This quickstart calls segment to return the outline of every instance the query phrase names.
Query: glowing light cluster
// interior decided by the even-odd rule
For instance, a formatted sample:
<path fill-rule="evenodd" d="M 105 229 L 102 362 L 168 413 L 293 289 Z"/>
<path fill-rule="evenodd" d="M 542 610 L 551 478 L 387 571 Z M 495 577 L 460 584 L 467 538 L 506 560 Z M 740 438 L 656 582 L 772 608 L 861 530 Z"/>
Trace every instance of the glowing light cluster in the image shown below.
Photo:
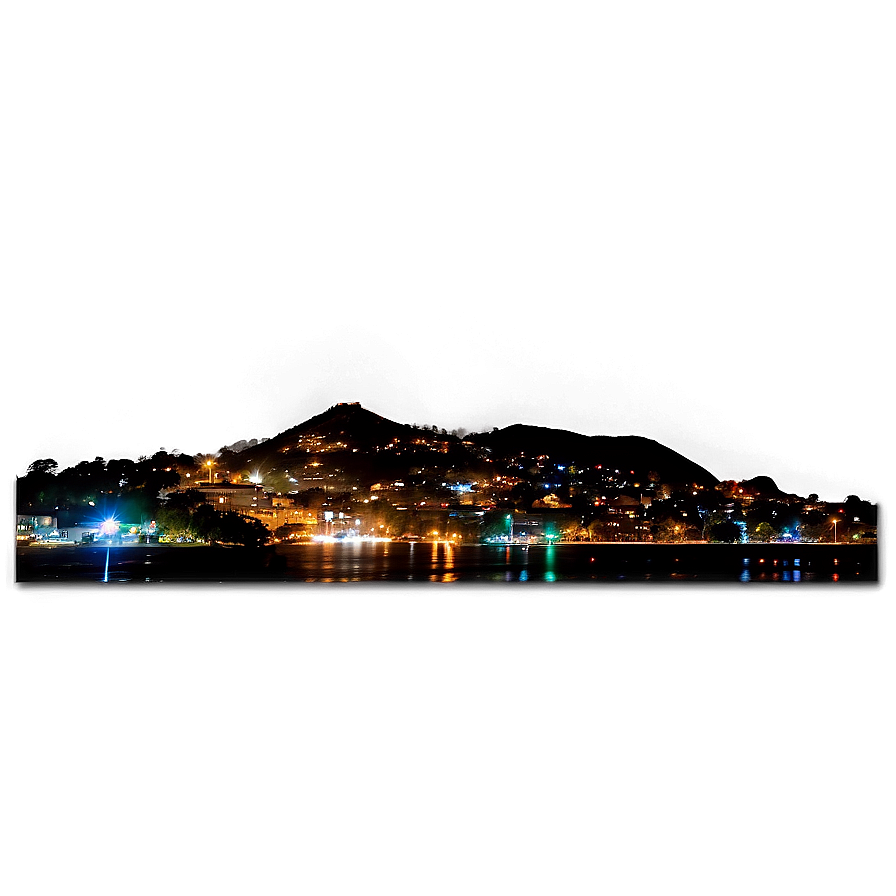
<path fill-rule="evenodd" d="M 362 535 L 339 537 L 328 535 L 314 535 L 311 540 L 318 543 L 349 542 L 391 542 L 393 538 L 389 537 Z"/>

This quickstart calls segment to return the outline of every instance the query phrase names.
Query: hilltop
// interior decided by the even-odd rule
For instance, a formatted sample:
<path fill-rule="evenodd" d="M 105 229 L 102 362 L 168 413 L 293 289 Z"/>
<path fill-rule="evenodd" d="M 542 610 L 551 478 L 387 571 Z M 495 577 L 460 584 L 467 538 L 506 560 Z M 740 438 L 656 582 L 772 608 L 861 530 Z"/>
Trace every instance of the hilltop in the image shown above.
<path fill-rule="evenodd" d="M 586 435 L 565 430 L 519 424 L 462 437 L 444 430 L 401 423 L 382 416 L 355 403 L 339 403 L 261 443 L 222 457 L 225 467 L 255 470 L 265 481 L 279 481 L 286 491 L 323 485 L 341 489 L 364 488 L 383 480 L 476 481 L 500 475 L 522 483 L 557 484 L 572 477 L 583 483 L 614 482 L 618 488 L 640 488 L 652 481 L 683 485 L 713 486 L 719 481 L 711 472 L 666 446 L 643 436 Z"/>

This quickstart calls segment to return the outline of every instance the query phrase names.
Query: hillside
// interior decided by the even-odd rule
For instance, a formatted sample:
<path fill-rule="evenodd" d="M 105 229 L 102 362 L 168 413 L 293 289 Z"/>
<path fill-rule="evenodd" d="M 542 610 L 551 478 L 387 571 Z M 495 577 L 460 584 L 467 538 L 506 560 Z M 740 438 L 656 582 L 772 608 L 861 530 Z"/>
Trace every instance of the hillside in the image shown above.
<path fill-rule="evenodd" d="M 518 455 L 533 459 L 543 455 L 554 464 L 563 466 L 596 467 L 625 470 L 645 478 L 652 470 L 664 482 L 712 486 L 719 480 L 704 468 L 675 451 L 651 439 L 639 436 L 589 436 L 558 429 L 519 424 L 515 424 L 503 429 L 470 437 L 478 444 L 490 449 L 494 457 L 510 462 Z"/>
<path fill-rule="evenodd" d="M 472 481 L 503 475 L 526 481 L 539 481 L 578 469 L 578 477 L 593 480 L 600 470 L 600 478 L 630 486 L 649 478 L 667 483 L 713 485 L 718 481 L 712 473 L 675 451 L 651 439 L 639 436 L 590 436 L 558 429 L 518 424 L 487 433 L 472 434 L 462 439 L 452 434 L 396 422 L 353 403 L 340 403 L 268 440 L 231 455 L 232 466 L 255 470 L 267 481 L 280 479 L 281 487 L 290 490 L 326 485 L 336 488 L 365 488 L 374 483 L 399 479 Z"/>

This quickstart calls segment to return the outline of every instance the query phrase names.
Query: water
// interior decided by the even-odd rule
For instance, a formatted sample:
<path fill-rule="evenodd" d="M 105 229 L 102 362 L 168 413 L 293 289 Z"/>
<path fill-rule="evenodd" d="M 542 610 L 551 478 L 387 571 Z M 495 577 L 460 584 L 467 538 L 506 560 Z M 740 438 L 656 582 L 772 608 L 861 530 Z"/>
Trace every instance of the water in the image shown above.
<path fill-rule="evenodd" d="M 751 549 L 738 553 L 709 546 L 498 548 L 392 544 L 303 546 L 254 555 L 223 549 L 113 548 L 104 585 L 105 549 L 54 549 L 26 556 L 22 587 L 6 589 L 2 605 L 4 813 L 4 892 L 432 893 L 437 892 L 887 892 L 891 876 L 893 600 L 883 589 L 850 587 L 881 554 L 861 548 Z"/>
<path fill-rule="evenodd" d="M 878 576 L 877 545 L 763 545 L 571 544 L 530 546 L 454 545 L 443 543 L 334 542 L 275 546 L 260 550 L 218 547 L 153 545 L 114 547 L 69 546 L 20 548 L 17 552 L 17 580 L 51 582 L 133 582 L 358 582 L 362 581 L 551 583 L 556 582 L 778 582 L 791 585 L 812 582 L 875 582 Z"/>
<path fill-rule="evenodd" d="M 282 578 L 322 582 L 375 580 L 428 582 L 479 581 L 523 582 L 602 581 L 810 582 L 815 581 L 877 581 L 876 546 L 853 546 L 838 548 L 825 545 L 724 545 L 576 544 L 529 546 L 453 545 L 442 543 L 336 544 L 277 546 Z"/>

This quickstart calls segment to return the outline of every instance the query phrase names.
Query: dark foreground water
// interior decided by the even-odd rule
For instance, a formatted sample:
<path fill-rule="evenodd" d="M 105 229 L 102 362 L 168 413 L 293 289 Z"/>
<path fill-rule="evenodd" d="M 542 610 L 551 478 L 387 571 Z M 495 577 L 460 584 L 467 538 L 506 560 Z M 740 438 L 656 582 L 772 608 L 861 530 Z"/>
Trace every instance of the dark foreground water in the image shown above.
<path fill-rule="evenodd" d="M 885 893 L 893 890 L 893 599 L 883 587 L 858 587 L 873 553 L 773 556 L 772 550 L 724 573 L 727 586 L 687 578 L 692 553 L 645 553 L 637 585 L 611 586 L 583 555 L 535 553 L 503 564 L 493 548 L 476 567 L 484 577 L 462 586 L 428 576 L 469 576 L 466 557 L 420 562 L 405 544 L 394 562 L 413 573 L 401 586 L 337 580 L 381 568 L 343 552 L 285 553 L 286 561 L 234 559 L 236 552 L 199 549 L 119 554 L 104 585 L 88 548 L 57 555 L 86 565 L 58 578 L 56 589 L 40 562 L 3 595 L 3 893 L 633 893 Z M 233 587 L 252 565 L 251 578 L 272 585 L 264 590 Z M 218 575 L 220 587 L 199 587 L 190 570 Z M 781 578 L 740 580 L 743 570 L 767 574 Z M 601 570 L 620 569 L 606 553 Z"/>
<path fill-rule="evenodd" d="M 16 557 L 16 582 L 24 588 L 122 586 L 131 589 L 279 588 L 288 590 L 303 585 L 356 585 L 418 588 L 432 586 L 511 587 L 521 593 L 544 588 L 579 587 L 589 589 L 749 588 L 784 586 L 785 590 L 824 589 L 876 589 L 884 585 L 883 550 L 877 545 L 690 545 L 580 544 L 524 547 L 509 546 L 351 542 L 283 545 L 261 551 L 222 547 L 146 545 L 106 548 L 89 546 L 22 549 Z"/>

